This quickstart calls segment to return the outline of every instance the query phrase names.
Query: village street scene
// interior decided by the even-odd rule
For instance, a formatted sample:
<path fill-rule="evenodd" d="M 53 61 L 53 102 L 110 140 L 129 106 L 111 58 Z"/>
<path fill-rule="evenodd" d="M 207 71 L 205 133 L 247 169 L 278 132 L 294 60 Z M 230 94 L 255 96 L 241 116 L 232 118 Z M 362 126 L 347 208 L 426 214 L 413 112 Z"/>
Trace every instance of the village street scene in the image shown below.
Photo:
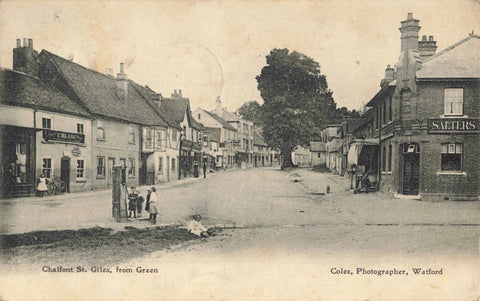
<path fill-rule="evenodd" d="M 468 13 L 479 9 L 480 5 L 465 1 L 460 8 L 467 16 L 454 32 L 438 26 L 439 20 L 424 13 L 426 4 L 390 5 L 395 17 L 372 20 L 382 33 L 368 34 L 375 27 L 365 24 L 365 32 L 346 33 L 362 21 L 351 14 L 348 1 L 340 8 L 328 1 L 298 7 L 286 2 L 269 8 L 280 15 L 290 11 L 315 23 L 318 19 L 307 14 L 312 10 L 327 18 L 327 11 L 351 19 L 351 24 L 330 20 L 317 30 L 326 44 L 294 37 L 299 33 L 285 26 L 285 37 L 269 38 L 242 51 L 230 35 L 214 37 L 191 20 L 212 26 L 202 15 L 222 13 L 223 29 L 243 25 L 239 39 L 261 39 L 251 23 L 272 33 L 276 31 L 256 18 L 233 14 L 242 0 L 214 8 L 209 1 L 202 4 L 160 2 L 141 5 L 122 1 L 102 6 L 87 4 L 106 20 L 121 16 L 136 25 L 141 15 L 153 25 L 149 32 L 164 35 L 161 45 L 142 30 L 124 25 L 114 28 L 94 17 L 81 22 L 70 8 L 76 7 L 85 17 L 91 14 L 74 4 L 36 10 L 34 5 L 0 2 L 2 26 L 5 19 L 23 29 L 3 31 L 0 53 L 0 300 L 45 300 L 54 295 L 75 300 L 420 300 L 477 300 L 479 295 L 480 179 L 480 40 L 478 15 Z M 23 28 L 32 21 L 14 21 L 10 16 L 21 11 L 37 17 L 49 34 Z M 172 24 L 160 27 L 154 17 L 171 18 L 173 9 L 185 30 Z M 354 40 L 376 35 L 387 42 L 363 43 Z M 254 13 L 266 11 L 262 3 L 247 3 Z M 31 293 L 15 283 L 31 283 L 35 288 Z M 52 43 L 53 33 L 63 36 L 64 42 Z M 445 7 L 436 11 L 458 18 Z M 310 24 L 305 21 L 285 21 L 289 24 Z M 138 16 L 130 15 L 131 9 L 139 9 Z M 340 31 L 345 30 L 345 38 L 337 39 Z M 91 35 L 84 27 L 93 26 Z"/>

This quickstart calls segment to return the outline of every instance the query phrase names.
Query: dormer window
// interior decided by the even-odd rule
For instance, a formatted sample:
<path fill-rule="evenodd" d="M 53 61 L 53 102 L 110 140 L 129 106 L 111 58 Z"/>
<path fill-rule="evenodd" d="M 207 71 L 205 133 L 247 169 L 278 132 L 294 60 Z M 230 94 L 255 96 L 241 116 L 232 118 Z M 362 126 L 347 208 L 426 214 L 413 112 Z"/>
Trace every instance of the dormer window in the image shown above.
<path fill-rule="evenodd" d="M 447 116 L 459 116 L 463 115 L 463 89 L 461 88 L 455 88 L 453 89 L 445 89 L 444 92 L 444 115 Z"/>

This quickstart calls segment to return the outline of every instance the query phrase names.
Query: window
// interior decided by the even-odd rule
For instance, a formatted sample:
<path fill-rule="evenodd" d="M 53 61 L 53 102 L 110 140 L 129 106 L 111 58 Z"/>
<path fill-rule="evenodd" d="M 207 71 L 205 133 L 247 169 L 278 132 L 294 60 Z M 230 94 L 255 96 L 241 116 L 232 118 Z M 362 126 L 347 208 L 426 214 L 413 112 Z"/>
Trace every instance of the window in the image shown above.
<path fill-rule="evenodd" d="M 128 159 L 129 163 L 128 173 L 129 177 L 134 177 L 135 175 L 135 158 L 130 158 Z"/>
<path fill-rule="evenodd" d="M 388 171 L 391 172 L 392 170 L 392 145 L 390 144 L 388 148 Z"/>
<path fill-rule="evenodd" d="M 455 171 L 462 172 L 462 162 L 463 144 L 459 143 L 443 143 L 441 146 L 441 171 Z"/>
<path fill-rule="evenodd" d="M 84 134 L 84 124 L 82 123 L 77 123 L 77 133 L 82 134 Z"/>
<path fill-rule="evenodd" d="M 202 119 L 201 118 L 201 114 L 199 112 L 198 114 L 198 120 Z"/>
<path fill-rule="evenodd" d="M 387 113 L 386 115 L 387 109 L 386 111 L 387 107 L 387 102 L 383 102 L 382 105 L 383 110 L 382 115 L 383 124 L 385 125 L 387 120 L 386 121 Z"/>
<path fill-rule="evenodd" d="M 76 176 L 77 180 L 84 180 L 85 178 L 85 161 L 82 159 L 77 159 Z"/>
<path fill-rule="evenodd" d="M 46 178 L 51 178 L 53 174 L 52 171 L 52 159 L 50 158 L 43 158 L 42 171 Z"/>
<path fill-rule="evenodd" d="M 135 130 L 134 126 L 130 125 L 129 127 L 128 138 L 129 143 L 134 144 L 135 144 Z"/>
<path fill-rule="evenodd" d="M 105 140 L 105 133 L 103 121 L 99 120 L 97 120 L 97 139 Z"/>
<path fill-rule="evenodd" d="M 42 120 L 42 128 L 45 129 L 50 129 L 52 128 L 51 123 L 51 118 L 45 117 L 43 117 Z"/>
<path fill-rule="evenodd" d="M 105 177 L 105 157 L 98 157 L 97 160 L 97 177 Z"/>
<path fill-rule="evenodd" d="M 386 169 L 386 146 L 383 147 L 382 158 L 382 169 L 385 173 Z"/>
<path fill-rule="evenodd" d="M 174 171 L 175 171 L 176 167 L 175 169 L 175 158 L 172 158 L 171 170 Z"/>
<path fill-rule="evenodd" d="M 172 129 L 172 140 L 175 141 L 177 140 L 177 130 L 176 129 Z"/>
<path fill-rule="evenodd" d="M 124 158 L 120 158 L 120 164 L 122 167 L 126 167 L 126 159 Z"/>
<path fill-rule="evenodd" d="M 392 102 L 392 96 L 390 96 L 388 100 L 388 120 L 391 121 L 393 120 Z"/>
<path fill-rule="evenodd" d="M 318 158 L 321 158 L 321 153 L 319 151 L 317 154 Z"/>
<path fill-rule="evenodd" d="M 163 157 L 159 157 L 158 172 L 161 174 L 163 174 Z"/>
<path fill-rule="evenodd" d="M 444 92 L 444 115 L 454 115 L 456 116 L 463 115 L 463 89 L 445 89 Z"/>
<path fill-rule="evenodd" d="M 146 149 L 151 149 L 152 147 L 152 133 L 151 129 L 146 129 Z"/>

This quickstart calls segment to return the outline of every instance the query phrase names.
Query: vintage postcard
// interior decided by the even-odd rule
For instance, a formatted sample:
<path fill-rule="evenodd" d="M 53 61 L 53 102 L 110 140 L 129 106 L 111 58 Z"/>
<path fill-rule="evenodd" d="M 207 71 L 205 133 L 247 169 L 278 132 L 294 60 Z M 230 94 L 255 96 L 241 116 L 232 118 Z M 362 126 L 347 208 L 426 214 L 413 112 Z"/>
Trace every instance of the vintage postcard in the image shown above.
<path fill-rule="evenodd" d="M 402 1 L 342 0 L 94 1 L 0 0 L 0 301 L 23 300 L 479 300 L 480 154 L 480 2 L 472 0 Z"/>

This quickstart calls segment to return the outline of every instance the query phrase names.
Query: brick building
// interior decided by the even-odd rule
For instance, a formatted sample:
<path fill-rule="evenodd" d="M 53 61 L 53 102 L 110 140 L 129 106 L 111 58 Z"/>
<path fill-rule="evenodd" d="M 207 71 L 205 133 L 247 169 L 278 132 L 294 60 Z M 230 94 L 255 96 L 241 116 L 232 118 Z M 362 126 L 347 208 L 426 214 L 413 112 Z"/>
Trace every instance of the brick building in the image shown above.
<path fill-rule="evenodd" d="M 395 68 L 387 67 L 384 78 L 381 82 L 381 89 L 367 104 L 373 112 L 373 120 L 371 132 L 367 129 L 368 137 L 380 141 L 379 156 L 379 176 L 380 189 L 407 195 L 418 195 L 425 199 L 445 200 L 466 199 L 477 199 L 479 194 L 479 137 L 480 61 L 480 37 L 472 34 L 455 44 L 436 54 L 436 43 L 432 37 L 423 36 L 419 42 L 419 22 L 410 12 L 406 20 L 401 22 L 401 53 Z"/>

